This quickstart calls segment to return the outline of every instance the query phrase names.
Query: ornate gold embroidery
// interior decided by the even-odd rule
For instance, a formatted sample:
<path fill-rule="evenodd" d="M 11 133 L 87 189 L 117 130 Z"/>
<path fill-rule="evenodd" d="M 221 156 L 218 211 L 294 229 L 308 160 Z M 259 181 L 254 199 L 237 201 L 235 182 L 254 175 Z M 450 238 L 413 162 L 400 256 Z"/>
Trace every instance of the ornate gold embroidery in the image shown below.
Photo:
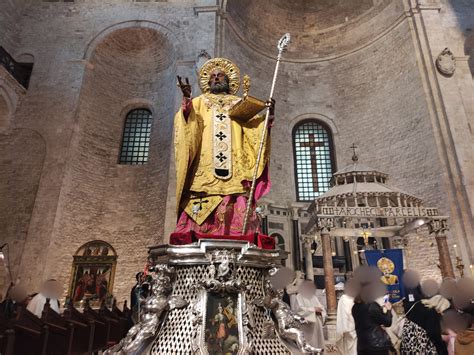
<path fill-rule="evenodd" d="M 240 85 L 240 72 L 238 67 L 231 61 L 225 58 L 214 58 L 209 60 L 204 64 L 200 70 L 199 75 L 199 84 L 201 89 L 204 94 L 210 91 L 209 82 L 211 74 L 213 70 L 218 69 L 222 70 L 228 76 L 229 80 L 230 93 L 234 94 L 238 92 Z"/>

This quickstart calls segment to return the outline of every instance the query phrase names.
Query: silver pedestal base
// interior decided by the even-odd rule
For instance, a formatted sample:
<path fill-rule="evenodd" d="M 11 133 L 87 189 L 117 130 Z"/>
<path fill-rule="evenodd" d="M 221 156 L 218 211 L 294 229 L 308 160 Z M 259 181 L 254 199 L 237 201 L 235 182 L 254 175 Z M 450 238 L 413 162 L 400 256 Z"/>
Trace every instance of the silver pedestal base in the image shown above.
<path fill-rule="evenodd" d="M 264 250 L 243 241 L 215 240 L 201 240 L 194 244 L 182 246 L 172 246 L 166 245 L 149 248 L 149 257 L 152 265 L 150 269 L 152 277 L 152 293 L 143 304 L 140 321 L 117 346 L 106 354 L 151 354 L 155 355 L 202 354 L 242 355 L 247 354 L 317 354 L 321 352 L 307 344 L 300 329 L 302 318 L 295 315 L 281 299 L 281 291 L 273 290 L 268 280 L 270 270 L 274 272 L 288 256 L 286 252 L 279 250 Z"/>

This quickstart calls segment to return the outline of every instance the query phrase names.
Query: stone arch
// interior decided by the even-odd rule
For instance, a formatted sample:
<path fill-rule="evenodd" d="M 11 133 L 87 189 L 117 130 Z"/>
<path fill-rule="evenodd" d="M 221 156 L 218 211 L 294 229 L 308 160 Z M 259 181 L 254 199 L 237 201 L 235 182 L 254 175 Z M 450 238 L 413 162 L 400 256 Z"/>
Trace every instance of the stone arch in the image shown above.
<path fill-rule="evenodd" d="M 334 119 L 330 118 L 330 117 L 320 113 L 305 113 L 296 116 L 290 120 L 289 127 L 289 133 L 293 132 L 295 126 L 296 126 L 301 122 L 305 120 L 312 119 L 319 121 L 326 125 L 330 129 L 333 136 L 337 135 L 338 134 L 338 130 L 337 126 L 334 121 Z"/>
<path fill-rule="evenodd" d="M 69 153 L 69 159 L 58 209 L 62 212 L 51 242 L 60 244 L 65 234 L 73 242 L 76 248 L 92 238 L 114 243 L 120 256 L 117 271 L 124 275 L 133 275 L 143 267 L 142 254 L 134 251 L 144 250 L 144 246 L 158 244 L 163 235 L 168 187 L 168 169 L 171 155 L 173 118 L 175 107 L 175 98 L 178 93 L 176 86 L 176 53 L 168 35 L 151 26 L 141 26 L 139 22 L 113 26 L 95 38 L 89 45 L 85 55 L 86 64 L 78 103 L 76 121 L 77 127 L 72 138 Z M 152 110 L 153 117 L 148 164 L 138 165 L 118 164 L 126 113 L 130 108 L 144 105 Z M 48 250 L 48 266 L 44 273 L 54 275 L 65 284 L 70 284 L 65 276 L 55 274 L 55 268 L 69 268 L 69 262 L 61 256 L 72 252 L 65 246 L 56 250 Z M 132 285 L 125 281 L 114 285 L 114 294 L 127 295 Z"/>
<path fill-rule="evenodd" d="M 83 59 L 89 60 L 94 53 L 97 46 L 104 41 L 104 39 L 116 31 L 129 28 L 136 28 L 151 29 L 163 35 L 172 45 L 174 54 L 177 54 L 177 57 L 181 58 L 181 47 L 178 39 L 172 31 L 167 27 L 157 22 L 150 21 L 146 20 L 131 20 L 117 23 L 105 28 L 101 31 L 87 44 L 83 57 Z"/>
<path fill-rule="evenodd" d="M 35 60 L 35 56 L 32 54 L 28 52 L 22 52 L 16 56 L 16 61 L 22 63 L 30 63 L 34 64 Z"/>
<path fill-rule="evenodd" d="M 406 17 L 402 1 L 378 0 L 373 1 L 361 0 L 346 1 L 342 0 L 332 0 L 310 1 L 298 0 L 290 2 L 283 0 L 272 1 L 228 0 L 226 4 L 226 39 L 231 38 L 250 48 L 254 52 L 271 59 L 275 54 L 274 42 L 286 31 L 291 33 L 292 41 L 283 60 L 287 62 L 304 63 L 325 61 L 338 57 L 349 55 L 377 41 L 382 38 L 403 22 Z M 274 41 L 267 40 L 274 37 Z"/>
<path fill-rule="evenodd" d="M 145 108 L 151 111 L 151 112 L 154 117 L 157 112 L 157 110 L 156 103 L 152 102 L 152 101 L 147 99 L 137 98 L 138 99 L 133 99 L 127 100 L 123 103 L 123 107 L 121 111 L 120 116 L 122 118 L 122 122 L 125 121 L 125 120 L 127 113 L 134 109 L 141 108 Z M 157 119 L 161 119 L 158 116 Z"/>
<path fill-rule="evenodd" d="M 275 242 L 277 247 L 283 250 L 286 250 L 286 240 L 284 236 L 281 233 L 277 232 L 272 232 L 270 236 L 274 238 L 275 238 Z"/>

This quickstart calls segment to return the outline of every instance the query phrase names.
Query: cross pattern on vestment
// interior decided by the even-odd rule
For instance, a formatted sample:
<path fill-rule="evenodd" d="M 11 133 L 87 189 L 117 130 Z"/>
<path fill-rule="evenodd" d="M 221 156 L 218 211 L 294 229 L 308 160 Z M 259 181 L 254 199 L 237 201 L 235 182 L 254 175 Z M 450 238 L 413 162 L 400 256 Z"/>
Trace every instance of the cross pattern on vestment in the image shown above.
<path fill-rule="evenodd" d="M 202 206 L 204 203 L 208 203 L 210 201 L 208 200 L 203 200 L 201 197 L 200 201 L 197 201 L 193 203 L 193 206 L 197 206 L 197 205 L 199 206 L 199 210 L 202 210 Z"/>
<path fill-rule="evenodd" d="M 222 162 L 228 158 L 221 152 L 217 155 L 216 154 L 216 158 L 221 162 Z"/>
<path fill-rule="evenodd" d="M 219 113 L 221 114 L 216 115 L 216 119 L 217 118 L 221 121 L 225 120 L 223 119 L 227 117 L 225 114 Z"/>
<path fill-rule="evenodd" d="M 217 135 L 216 133 L 216 137 L 221 141 L 227 137 L 221 130 Z"/>
<path fill-rule="evenodd" d="M 317 170 L 317 159 L 316 148 L 318 147 L 322 147 L 326 144 L 323 142 L 317 141 L 316 142 L 314 133 L 310 133 L 309 136 L 309 141 L 307 142 L 301 142 L 300 145 L 302 147 L 310 148 L 311 173 L 313 186 L 315 192 L 319 191 L 318 177 Z"/>

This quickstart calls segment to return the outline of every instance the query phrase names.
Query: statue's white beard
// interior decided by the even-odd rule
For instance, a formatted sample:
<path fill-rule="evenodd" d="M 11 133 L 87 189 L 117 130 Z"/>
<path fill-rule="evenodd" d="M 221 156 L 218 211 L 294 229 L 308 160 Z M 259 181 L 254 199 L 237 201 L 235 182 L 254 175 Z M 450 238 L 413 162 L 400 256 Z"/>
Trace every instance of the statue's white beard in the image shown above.
<path fill-rule="evenodd" d="M 211 83 L 210 87 L 211 91 L 211 93 L 215 94 L 224 93 L 228 93 L 229 91 L 229 86 L 228 82 L 224 81 L 225 82 L 215 83 Z"/>

